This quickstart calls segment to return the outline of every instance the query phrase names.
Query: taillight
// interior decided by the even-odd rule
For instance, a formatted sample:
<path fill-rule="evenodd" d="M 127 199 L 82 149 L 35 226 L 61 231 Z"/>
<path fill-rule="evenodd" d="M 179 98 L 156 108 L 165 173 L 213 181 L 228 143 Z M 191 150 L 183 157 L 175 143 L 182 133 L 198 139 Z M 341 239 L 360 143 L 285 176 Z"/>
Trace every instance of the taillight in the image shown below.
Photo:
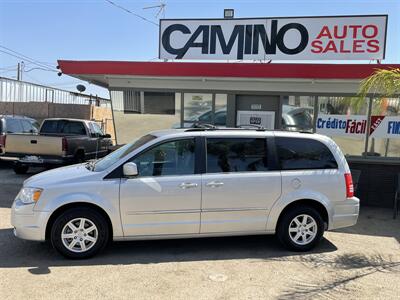
<path fill-rule="evenodd" d="M 6 143 L 6 135 L 4 135 L 0 134 L 0 147 L 4 148 Z"/>
<path fill-rule="evenodd" d="M 62 150 L 63 152 L 67 152 L 68 150 L 68 142 L 66 138 L 64 136 L 62 139 Z"/>
<path fill-rule="evenodd" d="M 346 189 L 346 197 L 349 198 L 353 197 L 354 195 L 354 189 L 352 177 L 351 173 L 345 173 L 344 175 L 345 179 Z"/>

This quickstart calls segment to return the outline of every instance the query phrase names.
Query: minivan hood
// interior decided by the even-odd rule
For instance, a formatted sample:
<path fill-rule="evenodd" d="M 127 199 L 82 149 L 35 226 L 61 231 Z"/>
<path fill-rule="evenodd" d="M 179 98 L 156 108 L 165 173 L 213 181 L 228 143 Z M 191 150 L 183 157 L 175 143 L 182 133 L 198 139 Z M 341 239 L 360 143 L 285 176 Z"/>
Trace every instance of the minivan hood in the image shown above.
<path fill-rule="evenodd" d="M 59 168 L 43 172 L 33 176 L 24 181 L 24 186 L 35 187 L 43 187 L 54 184 L 66 183 L 70 181 L 77 181 L 77 179 L 82 180 L 85 178 L 97 173 L 91 171 L 86 168 L 84 164 L 80 164 L 74 165 Z"/>

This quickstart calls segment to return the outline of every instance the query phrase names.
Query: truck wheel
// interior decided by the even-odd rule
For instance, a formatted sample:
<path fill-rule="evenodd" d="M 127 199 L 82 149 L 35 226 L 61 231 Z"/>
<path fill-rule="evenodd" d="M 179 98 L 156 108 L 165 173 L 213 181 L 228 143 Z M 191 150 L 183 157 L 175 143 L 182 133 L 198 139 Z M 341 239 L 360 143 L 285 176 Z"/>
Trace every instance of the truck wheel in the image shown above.
<path fill-rule="evenodd" d="M 107 222 L 103 216 L 95 210 L 88 208 L 72 208 L 62 213 L 55 221 L 51 229 L 51 242 L 54 248 L 65 257 L 73 259 L 81 259 L 88 258 L 93 256 L 105 248 L 109 239 L 109 228 Z"/>
<path fill-rule="evenodd" d="M 16 174 L 26 174 L 29 169 L 29 166 L 27 165 L 22 164 L 18 163 L 13 166 L 13 169 Z"/>
<path fill-rule="evenodd" d="M 75 155 L 75 161 L 77 164 L 85 162 L 85 153 L 82 151 L 78 151 Z"/>
<path fill-rule="evenodd" d="M 297 206 L 285 213 L 282 217 L 277 227 L 277 235 L 282 244 L 288 249 L 296 251 L 308 251 L 315 247 L 323 236 L 324 228 L 324 223 L 322 217 L 314 208 L 306 206 Z"/>

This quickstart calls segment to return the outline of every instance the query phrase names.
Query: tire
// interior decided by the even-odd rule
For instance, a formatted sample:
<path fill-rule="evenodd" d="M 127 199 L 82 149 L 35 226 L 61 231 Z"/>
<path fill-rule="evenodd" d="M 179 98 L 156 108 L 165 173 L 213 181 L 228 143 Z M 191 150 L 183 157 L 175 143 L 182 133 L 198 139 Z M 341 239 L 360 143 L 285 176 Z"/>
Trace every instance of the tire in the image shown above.
<path fill-rule="evenodd" d="M 75 163 L 78 164 L 85 162 L 85 154 L 84 152 L 80 150 L 81 151 L 78 151 L 75 155 Z"/>
<path fill-rule="evenodd" d="M 59 253 L 68 258 L 73 259 L 83 259 L 91 257 L 102 251 L 108 244 L 110 232 L 106 219 L 101 214 L 94 210 L 89 208 L 72 208 L 62 213 L 55 221 L 52 226 L 50 236 L 52 245 Z M 79 227 L 82 221 L 84 222 L 83 232 Z M 75 232 L 72 226 L 71 228 L 71 223 L 75 226 Z M 62 234 L 66 235 L 62 239 Z M 86 250 L 82 248 L 87 248 Z"/>
<path fill-rule="evenodd" d="M 318 211 L 311 207 L 307 206 L 296 206 L 284 213 L 279 222 L 277 229 L 277 235 L 279 240 L 287 249 L 295 251 L 308 251 L 314 248 L 318 244 L 322 237 L 325 229 L 324 222 Z M 304 226 L 304 218 L 306 215 L 306 222 L 309 228 L 308 231 Z M 298 223 L 295 223 L 297 219 Z"/>
<path fill-rule="evenodd" d="M 28 171 L 29 170 L 29 166 L 27 165 L 25 165 L 18 163 L 13 166 L 13 169 L 16 174 L 26 174 Z"/>

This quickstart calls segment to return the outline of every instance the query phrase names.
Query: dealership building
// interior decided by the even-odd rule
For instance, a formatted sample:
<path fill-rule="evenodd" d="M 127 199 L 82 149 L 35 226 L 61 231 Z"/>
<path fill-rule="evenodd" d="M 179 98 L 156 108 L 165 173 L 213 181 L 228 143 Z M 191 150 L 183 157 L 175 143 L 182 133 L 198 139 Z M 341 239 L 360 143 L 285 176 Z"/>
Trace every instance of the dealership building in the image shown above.
<path fill-rule="evenodd" d="M 153 62 L 89 61 L 75 61 L 59 60 L 59 67 L 63 73 L 109 89 L 112 105 L 116 140 L 118 144 L 124 144 L 153 130 L 194 126 L 201 123 L 230 127 L 246 126 L 263 127 L 267 129 L 314 132 L 327 135 L 333 138 L 345 154 L 352 169 L 361 171 L 356 193 L 360 197 L 362 204 L 386 207 L 392 207 L 400 165 L 400 98 L 380 98 L 376 93 L 363 98 L 357 97 L 361 81 L 379 69 L 400 68 L 400 65 L 376 64 L 277 63 L 268 61 L 245 63 L 241 60 L 233 62 L 179 62 L 175 61 Z M 222 42 L 219 49 L 212 48 L 214 28 L 210 27 L 211 44 L 203 39 L 203 45 L 194 38 L 180 44 L 171 40 L 165 40 L 165 31 L 171 35 L 172 30 L 181 30 L 180 34 L 199 31 L 192 26 L 200 20 L 182 20 L 186 27 L 176 26 L 177 20 L 167 20 L 160 25 L 160 58 L 171 58 L 163 52 L 170 49 L 170 53 L 180 57 L 187 55 L 191 59 L 212 59 L 212 51 L 221 60 L 228 44 Z M 359 59 L 384 57 L 384 45 L 387 17 L 374 16 L 368 19 L 360 18 L 358 27 L 368 29 L 364 34 L 377 42 L 364 46 L 381 45 L 380 53 L 358 53 L 359 48 L 354 48 Z M 240 28 L 245 28 L 244 43 L 250 35 L 254 40 L 257 25 L 252 25 L 248 27 L 231 27 L 232 24 L 244 24 L 244 19 L 204 21 L 222 25 L 214 34 L 220 41 L 226 22 L 230 22 L 228 28 L 240 40 Z M 321 33 L 326 31 L 318 29 L 321 20 L 302 19 L 296 23 L 291 19 L 278 20 L 290 29 L 296 29 L 302 26 L 316 29 L 315 36 L 321 37 L 321 41 L 325 41 Z M 247 47 L 245 43 L 243 48 L 238 47 L 236 55 L 257 52 Z M 302 41 L 295 42 L 285 46 L 293 50 Z M 191 50 L 187 46 L 191 40 L 196 49 Z M 366 28 L 375 23 L 378 31 Z M 207 27 L 200 25 L 204 37 Z M 347 18 L 339 19 L 339 23 L 343 25 Z M 310 50 L 304 45 L 304 56 Z M 344 57 L 355 58 L 346 52 Z M 282 52 L 278 59 L 284 59 Z M 340 59 L 340 54 L 332 58 Z M 348 18 L 354 23 L 355 18 Z M 234 49 L 232 42 L 230 50 Z M 301 59 L 311 59 L 305 56 Z M 320 60 L 330 58 L 326 56 Z"/>

